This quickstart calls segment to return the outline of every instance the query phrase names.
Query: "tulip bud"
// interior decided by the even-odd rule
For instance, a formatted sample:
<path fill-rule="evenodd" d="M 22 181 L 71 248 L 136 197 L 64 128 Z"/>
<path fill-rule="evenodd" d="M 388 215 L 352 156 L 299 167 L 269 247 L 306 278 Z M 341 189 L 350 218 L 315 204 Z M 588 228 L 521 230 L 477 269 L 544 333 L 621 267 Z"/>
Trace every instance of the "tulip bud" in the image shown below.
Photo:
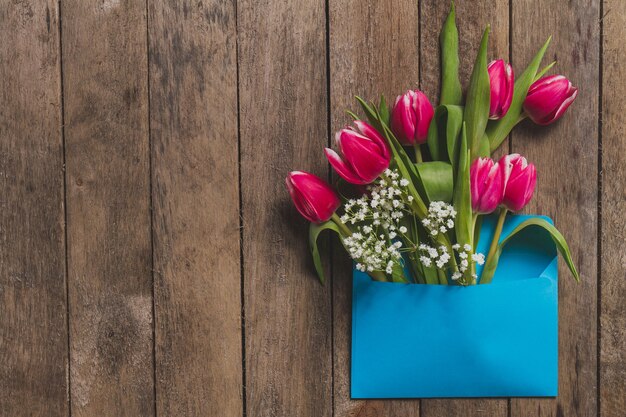
<path fill-rule="evenodd" d="M 342 178 L 351 183 L 361 185 L 371 183 L 383 172 L 388 168 L 391 158 L 391 154 L 388 145 L 380 134 L 368 123 L 361 121 L 354 121 L 355 127 L 347 127 L 336 133 L 336 141 L 343 156 L 343 160 L 333 149 L 326 148 L 325 153 L 328 160 L 333 167 Z"/>
<path fill-rule="evenodd" d="M 429 127 L 434 114 L 434 109 L 425 94 L 418 90 L 413 91 L 409 90 L 403 95 L 397 97 L 391 116 L 391 128 L 394 134 L 401 143 L 405 145 L 412 145 L 425 143 L 427 139 Z"/>
<path fill-rule="evenodd" d="M 544 77 L 533 83 L 529 89 L 528 93 L 523 105 L 525 111 L 534 122 L 540 125 L 547 125 L 555 121 L 561 117 L 574 100 L 578 93 L 578 89 L 572 85 L 568 79 L 561 75 L 553 75 Z"/>
<path fill-rule="evenodd" d="M 289 173 L 286 179 L 287 188 L 298 211 L 308 220 L 315 223 L 321 223 L 329 220 L 340 205 L 340 199 L 330 185 L 320 178 L 312 174 L 301 171 L 294 171 Z"/>
<path fill-rule="evenodd" d="M 528 163 L 526 159 L 518 154 L 505 155 L 498 163 L 502 165 L 505 177 L 505 184 L 503 200 L 503 205 L 511 211 L 518 211 L 525 207 L 532 198 L 536 184 L 536 168 L 532 163 Z"/>
<path fill-rule="evenodd" d="M 502 201 L 504 189 L 504 175 L 501 165 L 488 158 L 479 158 L 473 162 L 470 168 L 470 178 L 471 198 L 472 208 L 475 213 L 486 214 L 493 212 Z"/>
<path fill-rule="evenodd" d="M 490 80 L 490 106 L 489 119 L 496 120 L 501 119 L 508 111 L 512 101 L 514 88 L 514 73 L 511 65 L 506 63 L 502 58 L 491 62 L 487 67 Z"/>

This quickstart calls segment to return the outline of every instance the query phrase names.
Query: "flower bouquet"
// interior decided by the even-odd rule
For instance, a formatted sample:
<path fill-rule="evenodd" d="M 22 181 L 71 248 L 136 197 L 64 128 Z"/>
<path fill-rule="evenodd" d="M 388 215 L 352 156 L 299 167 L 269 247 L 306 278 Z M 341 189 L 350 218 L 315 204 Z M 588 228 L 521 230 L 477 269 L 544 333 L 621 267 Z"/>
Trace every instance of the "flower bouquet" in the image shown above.
<path fill-rule="evenodd" d="M 340 178 L 334 188 L 316 175 L 300 171 L 290 172 L 285 183 L 298 211 L 311 222 L 309 239 L 315 268 L 323 284 L 324 274 L 317 246 L 318 235 L 326 229 L 335 232 L 353 261 L 352 398 L 517 396 L 555 396 L 557 389 L 557 251 L 562 255 L 576 281 L 579 277 L 565 239 L 547 217 L 510 214 L 521 211 L 533 197 L 537 178 L 535 166 L 519 154 L 506 155 L 494 162 L 490 157 L 519 122 L 527 117 L 543 126 L 558 120 L 577 96 L 577 90 L 563 75 L 545 75 L 554 64 L 539 69 L 549 38 L 517 80 L 512 67 L 501 59 L 487 63 L 488 26 L 484 32 L 464 98 L 458 74 L 458 35 L 453 5 L 440 33 L 442 74 L 439 106 L 434 108 L 424 93 L 414 90 L 397 97 L 391 109 L 382 96 L 378 104 L 356 97 L 365 118 L 348 111 L 354 122 L 335 135 L 340 154 L 327 147 L 325 156 Z"/>

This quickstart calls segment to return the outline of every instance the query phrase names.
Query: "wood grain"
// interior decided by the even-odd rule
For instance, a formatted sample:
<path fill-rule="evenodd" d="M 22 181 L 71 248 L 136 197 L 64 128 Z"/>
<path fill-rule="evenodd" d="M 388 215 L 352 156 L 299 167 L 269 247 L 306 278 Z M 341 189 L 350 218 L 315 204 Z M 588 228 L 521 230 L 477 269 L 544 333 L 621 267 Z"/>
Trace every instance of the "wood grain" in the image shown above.
<path fill-rule="evenodd" d="M 382 93 L 392 105 L 397 95 L 418 87 L 419 76 L 418 37 L 418 5 L 416 1 L 353 1 L 329 1 L 331 122 L 331 139 L 337 130 L 350 123 L 351 118 L 345 113 L 345 109 L 359 110 L 354 94 L 377 101 Z M 333 256 L 333 265 L 334 377 L 334 408 L 336 417 L 359 416 L 419 416 L 419 401 L 350 401 L 350 390 L 351 312 L 352 264 L 341 245 L 337 242 Z"/>
<path fill-rule="evenodd" d="M 327 171 L 322 149 L 327 141 L 327 118 L 325 24 L 324 1 L 241 0 L 238 4 L 241 169 L 243 233 L 246 381 L 247 416 L 330 416 L 332 412 L 331 286 L 321 286 L 314 273 L 305 237 L 308 225 L 293 208 L 284 185 L 285 177 L 290 170 L 306 170 L 325 176 Z"/>
<path fill-rule="evenodd" d="M 513 1 L 512 52 L 514 68 L 524 68 L 549 35 L 555 35 L 544 60 L 544 65 L 556 59 L 558 63 L 554 72 L 566 75 L 580 90 L 576 101 L 561 120 L 547 128 L 534 126 L 531 122 L 522 123 L 514 132 L 512 149 L 524 155 L 538 167 L 537 191 L 526 211 L 550 215 L 567 240 L 581 276 L 581 283 L 577 285 L 564 264 L 560 260 L 559 278 L 559 391 L 557 399 L 511 399 L 511 417 L 534 415 L 587 416 L 596 415 L 597 353 L 596 345 L 597 327 L 597 185 L 598 135 L 599 1 L 574 1 L 555 7 L 553 2 L 542 0 Z"/>
<path fill-rule="evenodd" d="M 599 312 L 601 329 L 599 358 L 600 366 L 600 378 L 599 382 L 600 398 L 599 411 L 601 416 L 618 416 L 626 411 L 626 304 L 625 253 L 626 226 L 624 215 L 626 211 L 626 173 L 624 169 L 624 160 L 626 153 L 626 117 L 624 113 L 624 97 L 626 97 L 626 70 L 622 62 L 626 54 L 626 2 L 618 0 L 605 0 L 603 8 L 602 101 L 602 161 L 601 228 L 602 232 L 601 251 L 600 290 L 601 308 Z"/>
<path fill-rule="evenodd" d="M 501 58 L 509 61 L 509 14 L 508 1 L 481 1 L 455 1 L 457 26 L 459 31 L 459 42 L 460 78 L 464 91 L 467 87 L 482 35 L 487 24 L 491 25 L 488 53 L 488 60 Z M 440 66 L 439 33 L 450 7 L 448 2 L 429 0 L 423 0 L 421 6 L 421 88 L 431 97 L 438 97 L 433 101 L 437 103 L 440 86 Z M 459 415 L 471 417 L 476 416 L 503 417 L 507 415 L 507 399 L 423 399 L 421 417 L 443 417 Z M 507 152 L 508 146 L 505 142 L 494 154 L 494 159 Z"/>
<path fill-rule="evenodd" d="M 58 5 L 56 1 L 24 2 L 16 3 L 2 0 L 0 6 L 0 134 L 0 416 L 67 416 L 69 409 L 67 401 L 67 342 L 63 189 L 64 185 L 61 121 L 61 100 Z"/>
<path fill-rule="evenodd" d="M 202 2 L 151 2 L 149 12 L 150 56 L 150 104 L 153 177 L 152 175 L 155 293 L 156 382 L 157 416 L 236 416 L 242 413 L 242 369 L 238 173 L 235 2 L 208 1 Z"/>
<path fill-rule="evenodd" d="M 85 1 L 69 0 L 63 2 L 62 18 L 67 181 L 68 270 L 70 315 L 71 393 L 72 416 L 150 416 L 154 415 L 153 374 L 153 341 L 149 166 L 146 15 L 145 1 Z"/>

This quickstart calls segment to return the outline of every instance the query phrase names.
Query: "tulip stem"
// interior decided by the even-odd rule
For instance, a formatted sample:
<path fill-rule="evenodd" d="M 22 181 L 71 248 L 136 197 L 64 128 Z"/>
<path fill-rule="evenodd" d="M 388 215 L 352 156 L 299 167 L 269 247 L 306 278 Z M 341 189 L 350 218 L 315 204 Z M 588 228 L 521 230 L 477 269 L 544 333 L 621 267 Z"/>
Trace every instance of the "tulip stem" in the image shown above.
<path fill-rule="evenodd" d="M 487 265 L 494 261 L 494 259 L 502 231 L 505 218 L 508 211 L 506 208 L 502 207 L 500 211 L 493 237 L 487 257 Z M 493 276 L 485 277 L 484 282 L 481 276 L 480 284 L 485 284 L 490 283 Z"/>
<path fill-rule="evenodd" d="M 331 220 L 337 225 L 341 232 L 345 237 L 348 237 L 352 235 L 352 233 L 350 229 L 344 224 L 336 213 L 332 213 Z"/>
<path fill-rule="evenodd" d="M 416 143 L 414 146 L 415 155 L 416 163 L 422 163 L 423 161 L 421 149 L 421 145 Z"/>

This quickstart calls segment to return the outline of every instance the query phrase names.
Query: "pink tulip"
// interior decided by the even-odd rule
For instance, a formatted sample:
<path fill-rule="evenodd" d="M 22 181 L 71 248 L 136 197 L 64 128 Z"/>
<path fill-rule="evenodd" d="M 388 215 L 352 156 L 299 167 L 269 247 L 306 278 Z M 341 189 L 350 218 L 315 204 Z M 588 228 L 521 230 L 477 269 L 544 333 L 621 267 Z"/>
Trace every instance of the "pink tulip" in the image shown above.
<path fill-rule="evenodd" d="M 471 198 L 472 208 L 475 213 L 483 214 L 487 214 L 492 212 L 501 204 L 504 191 L 504 173 L 500 164 L 496 163 L 490 158 L 479 158 L 473 162 L 470 168 L 470 178 Z"/>
<path fill-rule="evenodd" d="M 555 121 L 561 117 L 574 100 L 578 93 L 578 89 L 572 85 L 568 79 L 561 75 L 553 75 L 541 78 L 531 85 L 523 105 L 525 111 L 534 122 L 540 125 L 547 125 Z"/>
<path fill-rule="evenodd" d="M 294 171 L 289 173 L 286 179 L 287 188 L 298 211 L 308 220 L 315 223 L 321 223 L 329 220 L 340 205 L 340 199 L 330 185 L 320 178 L 312 174 L 301 171 Z"/>
<path fill-rule="evenodd" d="M 503 200 L 503 205 L 511 211 L 518 211 L 525 207 L 532 198 L 536 185 L 536 168 L 532 163 L 528 163 L 526 159 L 518 154 L 510 154 L 501 158 L 499 162 L 503 167 L 505 175 L 505 186 Z"/>
<path fill-rule="evenodd" d="M 327 159 L 340 176 L 350 183 L 362 185 L 371 183 L 383 172 L 388 168 L 391 158 L 390 149 L 381 135 L 368 123 L 361 121 L 354 121 L 355 127 L 347 127 L 336 133 L 336 141 L 343 156 L 343 160 L 333 149 L 326 148 L 325 152 Z"/>
<path fill-rule="evenodd" d="M 426 142 L 430 124 L 434 114 L 434 109 L 425 94 L 418 90 L 413 91 L 409 90 L 403 95 L 397 97 L 391 116 L 391 129 L 401 143 L 405 145 L 410 145 L 421 144 Z"/>
<path fill-rule="evenodd" d="M 512 101 L 514 88 L 514 73 L 511 65 L 506 63 L 502 58 L 491 62 L 488 66 L 488 72 L 490 80 L 490 107 L 489 118 L 493 120 L 501 119 L 508 111 Z"/>

